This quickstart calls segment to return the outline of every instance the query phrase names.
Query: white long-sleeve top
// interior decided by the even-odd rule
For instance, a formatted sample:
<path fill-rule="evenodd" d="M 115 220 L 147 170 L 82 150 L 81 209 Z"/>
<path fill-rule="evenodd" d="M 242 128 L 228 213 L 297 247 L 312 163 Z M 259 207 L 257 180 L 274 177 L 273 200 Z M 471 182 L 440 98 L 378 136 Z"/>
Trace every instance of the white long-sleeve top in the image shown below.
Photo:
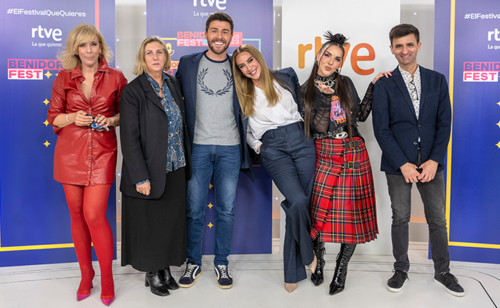
<path fill-rule="evenodd" d="M 298 110 L 298 105 L 294 100 L 292 94 L 278 83 L 274 80 L 274 86 L 281 98 L 278 104 L 269 108 L 267 99 L 263 91 L 255 86 L 254 114 L 249 117 L 247 135 L 247 144 L 258 153 L 259 153 L 258 149 L 262 143 L 260 140 L 266 131 L 290 124 L 302 121 L 303 120 Z"/>

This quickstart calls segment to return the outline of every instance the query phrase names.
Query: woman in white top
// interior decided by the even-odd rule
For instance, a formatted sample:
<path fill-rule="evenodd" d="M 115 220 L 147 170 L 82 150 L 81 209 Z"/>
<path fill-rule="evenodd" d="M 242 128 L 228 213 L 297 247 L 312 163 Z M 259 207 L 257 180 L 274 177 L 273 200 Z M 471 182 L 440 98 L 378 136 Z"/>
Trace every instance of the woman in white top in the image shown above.
<path fill-rule="evenodd" d="M 234 77 L 236 90 L 241 108 L 245 116 L 249 118 L 249 127 L 247 137 L 247 143 L 254 149 L 256 153 L 260 153 L 264 167 L 286 199 L 281 205 L 286 214 L 286 229 L 284 247 L 284 262 L 285 288 L 289 293 L 296 289 L 298 282 L 307 278 L 304 264 L 314 273 L 317 261 L 312 248 L 312 242 L 309 233 L 311 226 L 309 216 L 309 202 L 314 177 L 315 161 L 315 151 L 314 140 L 306 138 L 298 102 L 300 87 L 297 76 L 292 68 L 288 68 L 278 71 L 269 70 L 261 53 L 252 46 L 244 44 L 235 50 L 232 59 Z"/>

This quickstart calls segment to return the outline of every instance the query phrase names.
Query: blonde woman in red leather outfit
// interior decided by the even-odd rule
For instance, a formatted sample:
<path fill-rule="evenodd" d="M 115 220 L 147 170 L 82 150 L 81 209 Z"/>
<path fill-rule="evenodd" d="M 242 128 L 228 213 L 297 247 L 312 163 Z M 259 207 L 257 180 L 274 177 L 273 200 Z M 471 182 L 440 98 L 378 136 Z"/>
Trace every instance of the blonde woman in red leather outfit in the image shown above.
<path fill-rule="evenodd" d="M 101 300 L 106 305 L 111 304 L 115 297 L 112 273 L 113 243 L 112 231 L 106 217 L 106 210 L 110 188 L 114 180 L 117 150 L 117 143 L 114 127 L 119 126 L 119 105 L 121 90 L 128 83 L 121 71 L 107 66 L 107 61 L 112 54 L 98 29 L 91 25 L 80 24 L 71 31 L 68 37 L 66 49 L 58 56 L 62 63 L 64 70 L 60 71 L 53 84 L 53 88 L 47 120 L 53 127 L 58 137 L 54 155 L 54 179 L 63 185 L 71 217 L 71 230 L 82 277 L 77 293 L 77 301 L 88 297 L 93 286 L 92 281 L 95 275 L 91 258 L 91 241 L 99 261 L 101 273 Z M 93 120 L 103 127 L 97 130 L 90 127 Z"/>

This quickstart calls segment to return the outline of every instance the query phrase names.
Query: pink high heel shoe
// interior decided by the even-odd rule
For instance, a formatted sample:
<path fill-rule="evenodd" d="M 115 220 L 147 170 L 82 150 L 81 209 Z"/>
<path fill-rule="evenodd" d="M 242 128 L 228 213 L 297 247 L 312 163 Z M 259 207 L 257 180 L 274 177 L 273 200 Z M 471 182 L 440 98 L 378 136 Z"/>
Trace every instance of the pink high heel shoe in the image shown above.
<path fill-rule="evenodd" d="M 80 301 L 85 299 L 90 296 L 91 292 L 90 290 L 89 293 L 81 294 L 77 292 L 77 301 Z M 91 290 L 93 287 L 93 282 L 91 285 Z"/>
<path fill-rule="evenodd" d="M 102 303 L 107 306 L 108 306 L 115 300 L 115 296 L 112 297 L 108 299 L 104 298 L 101 298 Z"/>

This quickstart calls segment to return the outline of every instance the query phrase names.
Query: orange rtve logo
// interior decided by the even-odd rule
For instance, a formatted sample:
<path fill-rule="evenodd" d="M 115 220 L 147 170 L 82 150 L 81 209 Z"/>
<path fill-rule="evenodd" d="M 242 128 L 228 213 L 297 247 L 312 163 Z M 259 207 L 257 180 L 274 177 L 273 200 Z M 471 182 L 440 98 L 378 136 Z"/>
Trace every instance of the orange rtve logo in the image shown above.
<path fill-rule="evenodd" d="M 352 68 L 354 72 L 360 75 L 369 75 L 374 72 L 374 68 L 366 69 L 361 69 L 358 64 L 358 62 L 363 61 L 373 61 L 375 58 L 375 52 L 373 48 L 370 44 L 366 43 L 360 43 L 353 48 L 350 59 Z M 312 50 L 313 46 L 312 44 L 298 44 L 298 67 L 302 70 L 305 66 L 305 55 L 307 51 Z M 315 39 L 315 54 L 317 54 L 322 46 L 321 37 L 317 36 Z M 343 63 L 345 63 L 345 59 L 348 54 L 350 50 L 351 45 L 346 43 L 345 48 L 345 54 L 343 59 Z M 358 54 L 360 49 L 364 48 L 368 50 L 368 55 L 364 55 L 362 56 Z"/>

